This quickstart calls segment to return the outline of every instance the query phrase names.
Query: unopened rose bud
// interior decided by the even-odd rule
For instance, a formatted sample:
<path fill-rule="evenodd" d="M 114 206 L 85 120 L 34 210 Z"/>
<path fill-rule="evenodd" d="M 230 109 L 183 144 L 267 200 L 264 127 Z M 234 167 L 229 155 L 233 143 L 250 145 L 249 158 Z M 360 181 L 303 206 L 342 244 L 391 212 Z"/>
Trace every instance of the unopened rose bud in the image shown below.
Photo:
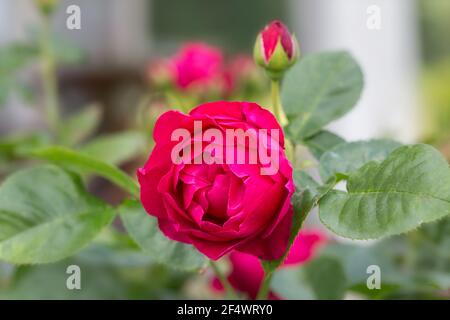
<path fill-rule="evenodd" d="M 254 49 L 254 58 L 257 64 L 266 69 L 270 77 L 275 80 L 281 78 L 284 72 L 296 62 L 299 56 L 299 48 L 298 43 L 294 35 L 291 34 L 287 28 L 282 22 L 275 20 L 267 25 L 260 33 L 257 38 Z"/>

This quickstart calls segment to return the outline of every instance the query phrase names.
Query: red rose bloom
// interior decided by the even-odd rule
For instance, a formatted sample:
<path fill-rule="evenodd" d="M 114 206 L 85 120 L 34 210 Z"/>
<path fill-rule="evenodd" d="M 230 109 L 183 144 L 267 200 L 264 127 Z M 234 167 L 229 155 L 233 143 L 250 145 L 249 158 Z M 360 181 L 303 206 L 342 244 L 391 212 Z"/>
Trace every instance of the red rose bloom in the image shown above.
<path fill-rule="evenodd" d="M 141 189 L 141 202 L 148 213 L 157 217 L 161 231 L 171 239 L 191 244 L 211 259 L 217 259 L 232 250 L 248 253 L 267 260 L 280 258 L 286 249 L 293 215 L 291 197 L 294 191 L 292 176 L 292 168 L 284 153 L 284 137 L 279 125 L 271 113 L 254 103 L 242 102 L 222 102 L 205 103 L 192 110 L 188 115 L 175 111 L 166 112 L 156 122 L 154 132 L 155 147 L 144 167 L 138 170 L 138 177 Z M 245 151 L 260 152 L 265 148 L 278 156 L 277 170 L 268 174 L 263 174 L 268 164 L 259 160 L 255 163 L 197 163 L 196 160 L 210 147 L 195 127 L 199 121 L 202 125 L 202 130 L 214 129 L 216 133 L 226 134 L 227 130 L 241 129 L 247 132 L 255 132 L 263 128 L 268 134 L 269 143 L 257 146 L 256 150 L 250 150 L 250 141 L 246 140 Z M 191 153 L 183 152 L 182 162 L 173 161 L 173 153 L 180 144 L 179 140 L 173 141 L 172 134 L 176 129 L 181 129 L 191 135 L 183 143 L 195 151 Z M 231 146 L 227 140 L 216 139 L 213 144 L 227 154 L 235 154 L 243 145 Z M 277 142 L 274 132 L 279 132 L 279 138 Z"/>

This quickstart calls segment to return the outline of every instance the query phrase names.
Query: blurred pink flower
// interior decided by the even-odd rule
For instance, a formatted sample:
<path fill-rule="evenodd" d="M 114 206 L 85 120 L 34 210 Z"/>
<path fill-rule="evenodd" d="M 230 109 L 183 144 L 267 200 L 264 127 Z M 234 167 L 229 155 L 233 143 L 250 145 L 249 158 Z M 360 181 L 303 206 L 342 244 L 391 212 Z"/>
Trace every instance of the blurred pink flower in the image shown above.
<path fill-rule="evenodd" d="M 174 67 L 171 60 L 167 59 L 157 59 L 151 62 L 148 68 L 147 73 L 148 78 L 152 84 L 160 87 L 164 86 L 169 85 L 174 82 L 175 76 Z"/>
<path fill-rule="evenodd" d="M 220 49 L 203 43 L 186 43 L 172 59 L 173 68 L 172 68 L 177 87 L 182 90 L 186 90 L 191 88 L 210 89 L 216 87 L 220 90 L 223 90 L 225 85 L 223 55 Z"/>
<path fill-rule="evenodd" d="M 183 92 L 193 93 L 204 98 L 224 99 L 237 92 L 245 86 L 249 84 L 259 86 L 261 80 L 264 84 L 264 78 L 260 70 L 254 62 L 252 57 L 248 55 L 242 54 L 234 56 L 229 61 L 225 61 L 222 51 L 218 48 L 201 42 L 190 42 L 183 45 L 172 57 L 160 59 L 157 59 L 150 64 L 147 71 L 147 77 L 153 85 L 161 89 L 166 89 L 170 87 L 176 88 Z"/>
<path fill-rule="evenodd" d="M 231 262 L 232 268 L 231 272 L 228 276 L 228 280 L 233 287 L 237 290 L 248 295 L 249 299 L 255 299 L 264 276 L 264 272 L 260 262 L 257 257 L 249 254 L 234 251 L 228 256 Z M 300 265 L 306 262 L 312 258 L 317 248 L 326 243 L 326 238 L 322 233 L 316 230 L 304 230 L 299 233 L 292 246 L 281 268 Z M 212 279 L 212 287 L 216 290 L 223 291 L 223 287 L 218 278 Z M 280 299 L 274 293 L 270 292 L 269 299 Z"/>
<path fill-rule="evenodd" d="M 232 59 L 228 65 L 227 70 L 230 78 L 233 83 L 233 85 L 237 82 L 241 82 L 249 79 L 256 75 L 256 76 L 260 76 L 259 70 L 255 64 L 252 57 L 247 55 L 238 55 Z"/>

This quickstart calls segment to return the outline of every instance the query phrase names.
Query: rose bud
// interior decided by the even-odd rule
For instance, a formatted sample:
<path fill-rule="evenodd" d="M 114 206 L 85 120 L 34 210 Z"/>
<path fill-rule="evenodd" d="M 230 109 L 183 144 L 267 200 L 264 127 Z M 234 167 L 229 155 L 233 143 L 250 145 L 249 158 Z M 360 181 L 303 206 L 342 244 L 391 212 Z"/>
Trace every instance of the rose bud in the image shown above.
<path fill-rule="evenodd" d="M 275 80 L 280 79 L 284 72 L 296 62 L 299 56 L 299 48 L 298 43 L 294 35 L 291 34 L 287 28 L 282 22 L 275 20 L 266 26 L 260 33 L 257 38 L 254 49 L 254 58 L 257 64 L 265 68 L 271 78 Z"/>

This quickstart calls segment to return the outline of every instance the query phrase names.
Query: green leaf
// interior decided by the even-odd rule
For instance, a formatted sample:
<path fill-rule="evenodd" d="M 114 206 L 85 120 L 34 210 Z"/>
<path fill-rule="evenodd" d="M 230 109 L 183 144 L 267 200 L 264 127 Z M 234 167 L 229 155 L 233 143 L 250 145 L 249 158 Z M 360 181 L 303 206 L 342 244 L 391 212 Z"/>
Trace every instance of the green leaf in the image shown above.
<path fill-rule="evenodd" d="M 98 175 L 114 183 L 128 192 L 133 195 L 137 195 L 139 192 L 139 187 L 133 179 L 120 169 L 108 163 L 106 163 L 84 154 L 67 148 L 54 146 L 37 149 L 32 151 L 32 155 L 33 155 L 39 158 L 47 160 L 80 173 L 92 174 L 93 173 Z"/>
<path fill-rule="evenodd" d="M 9 76 L 13 74 L 28 64 L 33 58 L 37 57 L 38 53 L 38 48 L 34 44 L 26 43 L 20 43 L 18 42 L 2 48 L 0 48 L 0 76 L 3 77 Z"/>
<path fill-rule="evenodd" d="M 145 148 L 145 137 L 140 132 L 134 131 L 127 131 L 114 134 L 104 135 L 93 140 L 81 147 L 80 151 L 89 155 L 92 157 L 102 161 L 117 165 L 130 160 L 142 153 Z"/>
<path fill-rule="evenodd" d="M 8 174 L 19 170 L 28 165 L 27 161 L 31 150 L 35 148 L 44 146 L 49 144 L 50 138 L 47 134 L 38 132 L 30 134 L 24 134 L 4 137 L 0 139 L 0 176 L 5 176 Z"/>
<path fill-rule="evenodd" d="M 388 299 L 406 297 L 405 294 L 407 294 L 430 291 L 436 293 L 437 289 L 446 290 L 447 277 L 442 277 L 429 268 L 433 265 L 428 263 L 426 268 L 427 272 L 423 273 L 416 269 L 420 266 L 416 263 L 413 269 L 404 264 L 404 259 L 410 254 L 409 250 L 414 250 L 416 257 L 421 255 L 416 248 L 408 248 L 404 246 L 406 237 L 398 236 L 389 238 L 369 244 L 353 244 L 331 243 L 321 249 L 318 253 L 318 257 L 329 257 L 337 260 L 341 265 L 345 273 L 347 285 L 347 290 L 364 296 L 370 299 Z M 380 268 L 381 274 L 381 288 L 372 290 L 367 287 L 367 281 L 372 272 L 368 270 L 368 266 L 376 266 Z M 429 262 L 436 261 L 436 257 L 433 256 Z"/>
<path fill-rule="evenodd" d="M 401 146 L 401 144 L 395 141 L 386 139 L 381 139 L 377 140 L 361 141 L 341 144 L 324 153 L 321 157 L 319 169 L 322 180 L 326 181 L 337 174 L 348 175 L 361 167 L 369 161 L 382 161 L 395 149 Z"/>
<path fill-rule="evenodd" d="M 285 112 L 288 118 L 287 134 L 294 141 L 302 140 L 319 132 L 322 127 L 347 113 L 356 103 L 361 93 L 363 85 L 363 77 L 360 67 L 350 54 L 346 52 L 329 52 L 309 55 L 302 59 L 288 71 L 283 83 L 281 96 Z"/>
<path fill-rule="evenodd" d="M 325 246 L 320 252 L 320 256 L 332 257 L 340 261 L 346 275 L 348 286 L 350 287 L 362 284 L 365 286 L 368 277 L 367 268 L 372 265 L 380 267 L 382 274 L 382 286 L 389 284 L 391 287 L 396 285 L 399 286 L 405 284 L 405 276 L 398 270 L 398 266 L 394 265 L 394 260 L 389 254 L 387 246 L 392 246 L 391 242 L 382 241 L 378 243 L 367 245 L 342 244 L 336 243 Z"/>
<path fill-rule="evenodd" d="M 293 174 L 294 181 L 296 188 L 296 190 L 292 198 L 293 209 L 294 209 L 293 223 L 291 228 L 288 246 L 284 255 L 280 259 L 268 261 L 262 260 L 261 262 L 266 273 L 271 273 L 283 263 L 292 245 L 300 230 L 302 225 L 308 214 L 312 209 L 317 204 L 321 197 L 327 193 L 335 184 L 325 185 L 321 186 L 310 176 L 304 171 L 296 170 Z"/>
<path fill-rule="evenodd" d="M 83 141 L 93 134 L 98 127 L 101 119 L 102 113 L 101 107 L 95 103 L 84 108 L 68 118 L 63 121 L 59 127 L 59 131 L 61 141 L 66 145 L 71 146 L 75 145 Z"/>
<path fill-rule="evenodd" d="M 419 144 L 397 148 L 382 163 L 370 162 L 350 175 L 347 184 L 347 192 L 333 190 L 326 194 L 319 202 L 319 213 L 321 221 L 331 230 L 341 236 L 356 239 L 375 239 L 385 236 L 403 233 L 415 229 L 423 223 L 430 222 L 446 216 L 450 213 L 450 171 L 446 159 L 436 150 L 431 146 Z"/>
<path fill-rule="evenodd" d="M 10 161 L 27 156 L 31 150 L 49 144 L 49 138 L 47 135 L 40 133 L 34 133 L 32 134 L 28 134 L 12 136 L 0 138 L 0 160 L 8 160 Z"/>
<path fill-rule="evenodd" d="M 322 154 L 331 149 L 342 143 L 346 143 L 344 139 L 335 134 L 325 130 L 322 130 L 317 133 L 303 141 L 304 145 L 305 144 L 316 159 L 319 160 Z"/>
<path fill-rule="evenodd" d="M 158 227 L 157 219 L 147 214 L 139 202 L 130 200 L 125 202 L 119 209 L 120 216 L 127 231 L 145 253 L 158 262 L 177 269 L 193 271 L 202 268 L 206 265 L 206 258 L 201 254 L 192 246 L 168 239 L 160 231 Z"/>
<path fill-rule="evenodd" d="M 54 54 L 58 64 L 73 64 L 81 62 L 85 56 L 85 52 L 79 47 L 68 41 L 64 39 L 56 38 L 52 38 L 52 44 L 53 54 Z"/>
<path fill-rule="evenodd" d="M 89 195 L 83 188 L 79 180 L 58 167 L 48 165 L 28 169 L 18 172 L 7 178 L 0 188 L 0 259 L 13 263 L 20 264 L 49 263 L 68 257 L 90 242 L 106 225 L 110 224 L 114 216 L 114 211 L 107 205 Z"/>
<path fill-rule="evenodd" d="M 77 254 L 73 257 L 51 264 L 28 266 L 19 266 L 10 281 L 0 288 L 0 299 L 31 299 L 35 300 L 50 299 L 55 300 L 100 299 L 152 299 L 156 300 L 167 299 L 181 299 L 186 298 L 184 290 L 186 281 L 194 275 L 173 270 L 157 264 L 136 266 L 123 265 L 123 266 L 109 265 L 100 261 L 88 261 Z M 80 270 L 81 290 L 68 290 L 67 283 L 72 283 L 74 273 L 67 273 L 67 268 L 72 265 L 79 266 Z"/>
<path fill-rule="evenodd" d="M 293 178 L 295 186 L 297 191 L 301 192 L 307 190 L 311 190 L 314 195 L 317 194 L 318 191 L 317 191 L 320 186 L 321 185 L 305 171 L 296 169 L 298 170 L 294 170 L 293 174 Z"/>
<path fill-rule="evenodd" d="M 28 43 L 12 43 L 14 44 L 1 48 L 0 49 L 0 107 L 4 104 L 12 91 L 19 91 L 20 94 L 23 88 L 24 90 L 24 84 L 18 82 L 16 74 L 34 58 L 39 54 L 36 45 Z"/>
<path fill-rule="evenodd" d="M 335 300 L 343 298 L 347 287 L 345 271 L 337 259 L 329 257 L 321 257 L 311 261 L 306 264 L 296 268 L 290 267 L 278 270 L 274 275 L 272 282 L 272 288 L 275 293 L 286 299 L 322 299 Z"/>
<path fill-rule="evenodd" d="M 84 249 L 77 254 L 77 259 L 82 262 L 88 264 L 98 266 L 134 267 L 147 267 L 153 263 L 153 259 L 139 250 L 139 248 L 135 249 L 121 248 L 96 243 Z"/>
<path fill-rule="evenodd" d="M 13 282 L 6 288 L 0 292 L 0 299 L 41 300 L 53 299 L 60 300 L 97 299 L 127 299 L 127 288 L 118 271 L 108 266 L 99 266 L 82 263 L 77 259 L 71 258 L 56 263 L 34 266 L 21 266 L 18 271 Z M 80 266 L 81 286 L 81 290 L 69 290 L 66 285 L 67 281 L 70 276 L 67 272 L 67 268 L 72 265 Z"/>

